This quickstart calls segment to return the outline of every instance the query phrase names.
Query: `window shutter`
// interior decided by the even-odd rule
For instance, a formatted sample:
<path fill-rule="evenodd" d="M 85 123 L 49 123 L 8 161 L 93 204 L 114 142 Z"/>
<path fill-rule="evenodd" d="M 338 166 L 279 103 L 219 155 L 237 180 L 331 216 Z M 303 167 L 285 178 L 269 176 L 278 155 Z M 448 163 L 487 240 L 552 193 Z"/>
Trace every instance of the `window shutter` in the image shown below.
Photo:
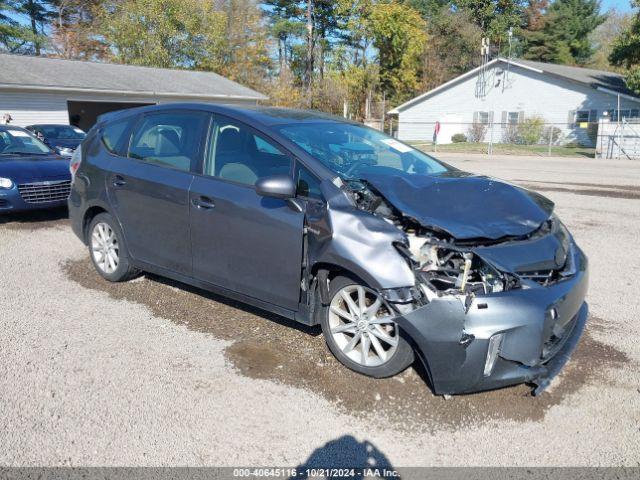
<path fill-rule="evenodd" d="M 518 114 L 518 123 L 523 123 L 525 115 L 524 116 L 524 111 L 519 111 Z"/>
<path fill-rule="evenodd" d="M 494 113 L 492 110 L 488 115 L 488 122 L 491 126 L 493 123 L 494 117 Z"/>
<path fill-rule="evenodd" d="M 502 115 L 501 120 L 502 128 L 506 128 L 507 127 L 508 117 L 508 112 L 506 111 L 502 111 Z"/>
<path fill-rule="evenodd" d="M 475 111 L 473 115 L 473 123 L 476 124 L 479 122 L 479 112 Z"/>
<path fill-rule="evenodd" d="M 597 122 L 597 118 L 598 112 L 597 110 L 590 110 L 589 113 L 589 122 Z"/>
<path fill-rule="evenodd" d="M 568 118 L 567 123 L 570 128 L 574 126 L 575 122 L 575 118 L 576 112 L 575 110 L 570 110 L 568 113 Z"/>

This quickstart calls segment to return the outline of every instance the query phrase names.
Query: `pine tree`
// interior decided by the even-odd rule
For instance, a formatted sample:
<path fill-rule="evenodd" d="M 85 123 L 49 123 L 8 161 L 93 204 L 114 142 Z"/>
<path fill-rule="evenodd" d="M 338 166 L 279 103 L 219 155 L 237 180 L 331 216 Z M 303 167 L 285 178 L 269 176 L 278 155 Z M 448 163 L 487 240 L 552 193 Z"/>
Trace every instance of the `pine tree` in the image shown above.
<path fill-rule="evenodd" d="M 593 53 L 593 47 L 591 43 L 591 33 L 606 20 L 606 15 L 600 14 L 600 5 L 599 0 L 555 0 L 548 9 L 544 19 L 545 24 L 542 30 L 535 32 L 528 40 L 525 46 L 524 58 L 555 63 L 579 65 L 586 65 L 590 60 Z"/>
<path fill-rule="evenodd" d="M 28 17 L 29 21 L 29 25 L 32 35 L 32 44 L 35 55 L 41 55 L 43 47 L 46 41 L 45 34 L 45 27 L 53 17 L 52 0 L 18 0 L 13 2 L 15 11 Z"/>

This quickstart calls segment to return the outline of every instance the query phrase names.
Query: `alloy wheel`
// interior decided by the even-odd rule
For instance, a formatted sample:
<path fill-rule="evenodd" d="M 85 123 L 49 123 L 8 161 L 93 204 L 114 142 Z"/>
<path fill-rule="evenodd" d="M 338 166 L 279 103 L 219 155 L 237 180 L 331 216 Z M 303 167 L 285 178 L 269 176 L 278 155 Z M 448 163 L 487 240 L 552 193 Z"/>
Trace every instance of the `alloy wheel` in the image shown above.
<path fill-rule="evenodd" d="M 94 226 L 91 237 L 91 248 L 94 261 L 100 270 L 107 274 L 112 274 L 118 268 L 119 260 L 119 248 L 117 238 L 115 233 L 111 226 L 101 221 Z"/>
<path fill-rule="evenodd" d="M 393 316 L 389 308 L 378 294 L 368 288 L 358 285 L 348 285 L 336 293 L 332 299 L 329 309 L 329 324 L 332 337 L 339 349 L 351 360 L 363 366 L 374 367 L 382 365 L 390 360 L 398 347 L 399 338 L 397 324 L 392 320 Z"/>

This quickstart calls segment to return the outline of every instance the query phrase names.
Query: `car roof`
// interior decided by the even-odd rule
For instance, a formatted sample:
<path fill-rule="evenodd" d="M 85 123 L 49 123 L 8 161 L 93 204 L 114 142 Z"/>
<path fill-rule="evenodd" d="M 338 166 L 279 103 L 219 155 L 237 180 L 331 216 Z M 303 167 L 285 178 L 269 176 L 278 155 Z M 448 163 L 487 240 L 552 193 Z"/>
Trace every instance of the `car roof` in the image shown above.
<path fill-rule="evenodd" d="M 36 127 L 69 127 L 74 128 L 73 126 L 65 124 L 32 124 L 25 128 Z"/>
<path fill-rule="evenodd" d="M 13 129 L 26 131 L 26 129 L 22 127 L 16 125 L 4 124 L 0 124 L 0 130 L 2 130 Z"/>
<path fill-rule="evenodd" d="M 259 123 L 264 126 L 270 126 L 297 123 L 355 123 L 341 117 L 313 110 L 304 110 L 273 107 L 246 105 L 237 105 L 202 103 L 169 103 L 135 108 L 108 113 L 101 116 L 99 122 L 108 121 L 126 117 L 130 115 L 148 112 L 186 109 L 195 110 L 201 110 L 226 115 L 251 124 Z"/>

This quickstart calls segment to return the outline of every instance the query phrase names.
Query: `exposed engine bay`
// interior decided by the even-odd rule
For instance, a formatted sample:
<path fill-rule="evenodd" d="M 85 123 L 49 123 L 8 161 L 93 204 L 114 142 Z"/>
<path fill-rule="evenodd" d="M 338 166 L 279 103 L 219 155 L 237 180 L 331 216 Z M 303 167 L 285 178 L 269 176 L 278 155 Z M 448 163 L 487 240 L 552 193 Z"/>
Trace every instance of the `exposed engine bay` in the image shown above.
<path fill-rule="evenodd" d="M 452 295 L 478 295 L 494 293 L 520 288 L 522 284 L 519 275 L 498 269 L 477 253 L 478 247 L 486 247 L 539 238 L 552 232 L 555 220 L 552 216 L 527 235 L 519 236 L 506 236 L 500 239 L 488 239 L 484 238 L 457 240 L 451 235 L 437 227 L 425 227 L 414 219 L 403 214 L 386 200 L 374 187 L 364 180 L 358 180 L 347 183 L 349 193 L 358 208 L 371 213 L 394 225 L 406 234 L 407 242 L 394 244 L 396 248 L 409 263 L 414 271 L 422 291 L 428 301 L 435 296 Z M 543 279 L 545 286 L 560 276 L 552 269 L 544 272 L 533 272 L 525 278 Z"/>

